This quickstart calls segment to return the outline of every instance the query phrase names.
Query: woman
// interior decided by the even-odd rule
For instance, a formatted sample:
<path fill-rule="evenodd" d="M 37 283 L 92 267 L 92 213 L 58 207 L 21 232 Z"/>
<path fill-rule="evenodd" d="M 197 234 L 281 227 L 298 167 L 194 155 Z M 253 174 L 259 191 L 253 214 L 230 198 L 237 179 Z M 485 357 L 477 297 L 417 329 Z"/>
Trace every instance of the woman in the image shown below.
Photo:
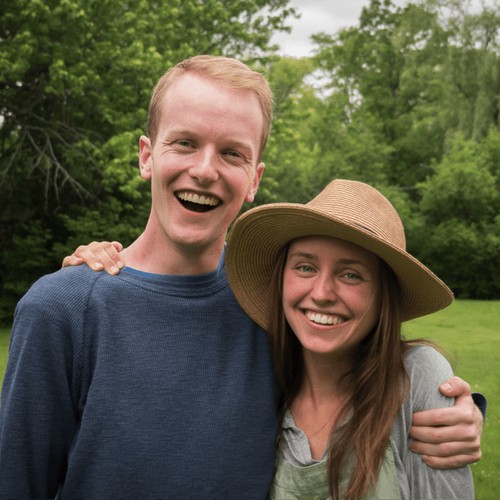
<path fill-rule="evenodd" d="M 453 301 L 453 295 L 444 283 L 405 250 L 404 228 L 396 211 L 382 194 L 366 184 L 353 181 L 335 180 L 307 205 L 280 203 L 258 207 L 242 215 L 231 230 L 226 259 L 227 272 L 232 289 L 245 311 L 270 334 L 276 372 L 283 394 L 281 406 L 282 427 L 274 480 L 270 496 L 277 499 L 310 498 L 474 498 L 470 469 L 436 470 L 425 465 L 419 456 L 409 450 L 409 433 L 412 412 L 454 404 L 438 392 L 438 385 L 452 375 L 450 366 L 436 350 L 424 342 L 401 340 L 401 322 L 443 309 Z"/>

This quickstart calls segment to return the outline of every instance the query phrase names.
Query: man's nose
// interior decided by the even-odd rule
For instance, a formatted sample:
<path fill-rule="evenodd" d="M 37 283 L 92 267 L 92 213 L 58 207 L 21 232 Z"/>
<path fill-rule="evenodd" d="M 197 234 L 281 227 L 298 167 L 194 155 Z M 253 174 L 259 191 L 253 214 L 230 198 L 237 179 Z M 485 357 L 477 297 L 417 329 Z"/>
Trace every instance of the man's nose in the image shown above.
<path fill-rule="evenodd" d="M 208 184 L 217 180 L 219 176 L 218 163 L 219 159 L 216 151 L 211 148 L 206 148 L 199 151 L 199 153 L 193 159 L 194 164 L 190 169 L 190 175 L 196 179 L 200 185 Z"/>

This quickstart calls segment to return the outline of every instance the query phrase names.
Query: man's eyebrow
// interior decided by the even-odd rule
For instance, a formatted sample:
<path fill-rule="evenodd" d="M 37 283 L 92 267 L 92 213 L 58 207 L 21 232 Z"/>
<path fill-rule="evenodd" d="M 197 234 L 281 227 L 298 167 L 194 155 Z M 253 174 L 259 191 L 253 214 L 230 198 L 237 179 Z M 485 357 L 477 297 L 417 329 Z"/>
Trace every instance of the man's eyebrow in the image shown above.
<path fill-rule="evenodd" d="M 241 140 L 229 138 L 225 141 L 222 141 L 226 148 L 239 148 L 244 149 L 248 151 L 252 151 L 251 143 Z M 167 137 L 174 136 L 181 136 L 192 137 L 196 138 L 199 134 L 188 129 L 181 128 L 177 129 L 172 129 L 168 132 Z"/>
<path fill-rule="evenodd" d="M 250 158 L 251 159 L 253 159 L 253 156 L 258 154 L 258 150 L 254 151 L 251 145 L 248 143 L 241 141 L 235 140 L 237 141 L 228 141 L 226 148 L 227 149 L 233 149 L 244 152 L 246 156 Z"/>
<path fill-rule="evenodd" d="M 193 132 L 188 129 L 172 129 L 168 131 L 167 135 L 191 135 L 189 136 L 195 135 Z"/>

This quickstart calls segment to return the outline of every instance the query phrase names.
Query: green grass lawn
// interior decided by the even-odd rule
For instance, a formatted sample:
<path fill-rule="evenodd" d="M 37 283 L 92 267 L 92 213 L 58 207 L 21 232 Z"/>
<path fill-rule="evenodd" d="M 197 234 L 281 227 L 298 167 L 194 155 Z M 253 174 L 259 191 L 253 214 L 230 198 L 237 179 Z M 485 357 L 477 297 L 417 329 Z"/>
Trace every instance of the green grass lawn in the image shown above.
<path fill-rule="evenodd" d="M 0 380 L 3 380 L 3 377 L 5 370 L 7 362 L 9 342 L 10 336 L 10 329 L 4 329 L 0 328 Z M 0 387 L 0 393 L 1 391 L 1 385 Z"/>
<path fill-rule="evenodd" d="M 472 466 L 476 490 L 476 500 L 490 500 L 498 498 L 500 490 L 500 409 L 498 403 L 500 399 L 500 301 L 475 301 L 457 300 L 452 306 L 436 314 L 409 322 L 404 327 L 404 336 L 409 337 L 423 337 L 431 339 L 442 345 L 451 356 L 451 360 L 455 373 L 470 383 L 474 391 L 484 393 L 488 399 L 487 419 L 482 436 L 482 449 L 483 457 L 479 463 Z M 0 329 L 0 379 L 2 379 L 6 364 L 9 339 L 9 329 Z"/>
<path fill-rule="evenodd" d="M 482 436 L 482 460 L 472 466 L 477 500 L 491 500 L 500 497 L 500 409 L 499 405 L 500 389 L 500 301 L 475 301 L 457 300 L 448 308 L 433 315 L 413 320 L 405 325 L 404 334 L 408 337 L 424 337 L 434 340 L 444 347 L 451 357 L 450 361 L 456 374 L 470 383 L 474 392 L 482 392 L 488 399 L 487 417 Z"/>

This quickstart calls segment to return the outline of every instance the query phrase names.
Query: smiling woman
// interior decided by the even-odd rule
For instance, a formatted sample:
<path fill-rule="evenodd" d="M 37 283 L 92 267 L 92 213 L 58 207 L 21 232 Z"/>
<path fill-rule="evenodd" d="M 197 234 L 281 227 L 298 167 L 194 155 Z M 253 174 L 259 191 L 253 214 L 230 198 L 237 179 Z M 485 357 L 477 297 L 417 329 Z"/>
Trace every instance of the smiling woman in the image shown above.
<path fill-rule="evenodd" d="M 262 206 L 246 212 L 234 225 L 228 241 L 227 272 L 231 286 L 239 302 L 251 317 L 269 332 L 276 370 L 283 394 L 281 407 L 282 427 L 276 472 L 270 498 L 281 499 L 312 497 L 360 498 L 473 498 L 472 476 L 468 468 L 441 471 L 427 467 L 418 456 L 410 452 L 408 438 L 412 411 L 451 406 L 454 400 L 440 396 L 437 387 L 453 374 L 448 362 L 428 344 L 402 341 L 400 322 L 440 310 L 452 303 L 453 295 L 446 285 L 419 261 L 406 252 L 404 229 L 396 210 L 381 193 L 364 183 L 335 179 L 307 205 L 284 203 Z"/>
<path fill-rule="evenodd" d="M 374 328 L 379 314 L 377 301 L 380 261 L 374 254 L 352 243 L 326 236 L 313 236 L 293 240 L 289 247 L 283 273 L 283 311 L 291 328 L 302 346 L 304 356 L 328 355 L 340 378 L 345 370 L 339 368 L 351 362 L 353 348 Z"/>

